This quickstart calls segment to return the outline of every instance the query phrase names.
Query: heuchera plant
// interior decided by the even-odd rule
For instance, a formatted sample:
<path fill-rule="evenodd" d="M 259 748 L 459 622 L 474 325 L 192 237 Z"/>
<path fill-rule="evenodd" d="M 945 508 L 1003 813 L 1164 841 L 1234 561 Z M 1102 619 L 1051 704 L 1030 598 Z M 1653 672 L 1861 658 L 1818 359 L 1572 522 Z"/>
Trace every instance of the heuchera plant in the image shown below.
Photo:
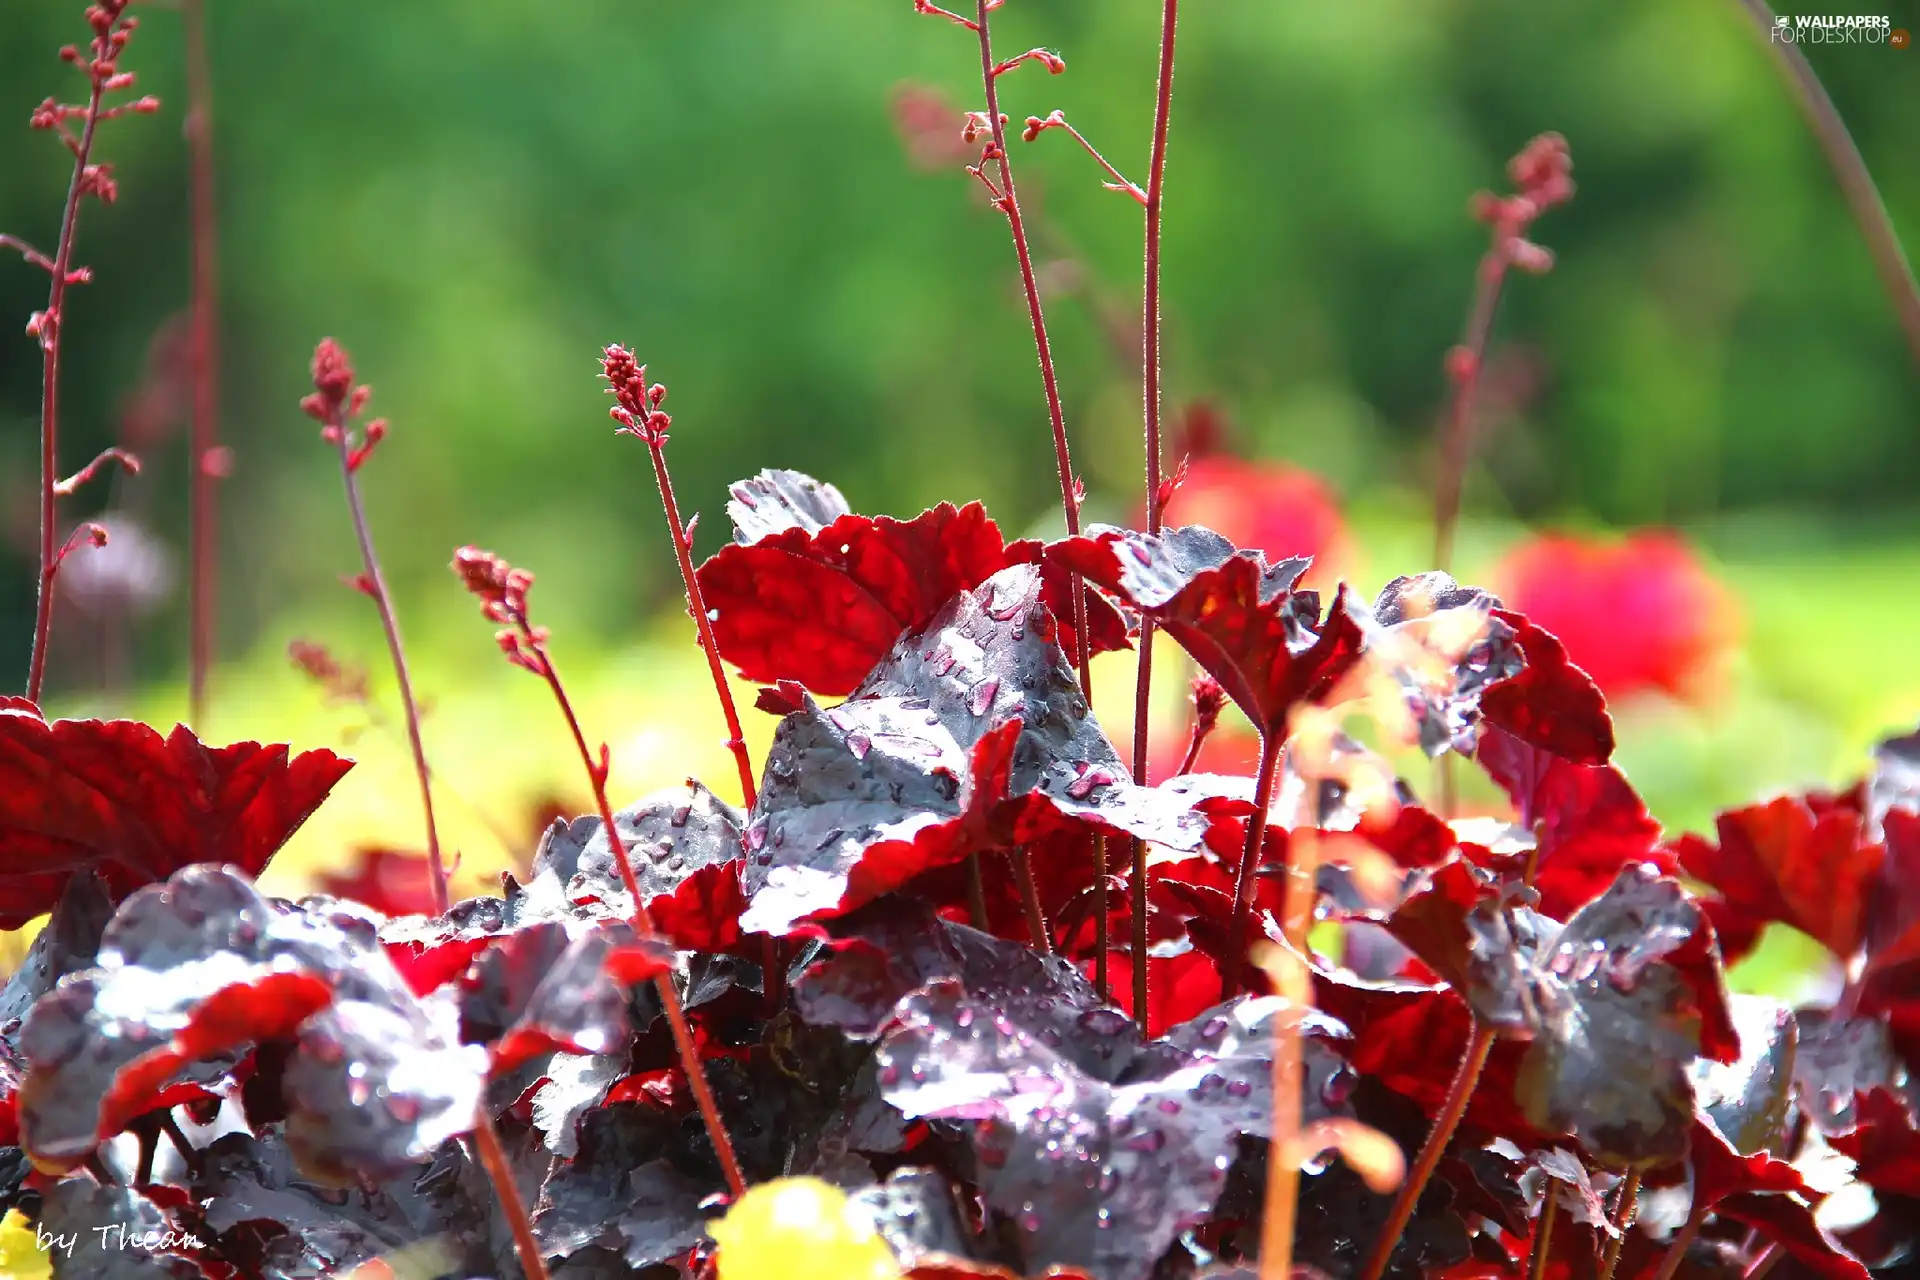
<path fill-rule="evenodd" d="M 203 744 L 189 729 L 45 717 L 34 699 L 0 698 L 0 926 L 51 916 L 0 996 L 0 1200 L 49 1241 L 54 1275 L 278 1280 L 337 1274 L 611 1277 L 1290 1277 L 1863 1277 L 1920 1249 L 1920 735 L 1890 740 L 1851 790 L 1784 797 L 1722 815 L 1712 835 L 1663 833 L 1619 767 L 1603 691 L 1541 622 L 1435 568 L 1368 591 L 1307 586 L 1308 556 L 1161 520 L 1188 470 L 1161 471 L 1158 290 L 1177 2 L 1165 0 L 1148 185 L 1134 185 L 1058 112 L 1027 118 L 1024 140 L 1066 131 L 1145 214 L 1143 527 L 1085 526 L 997 86 L 1020 66 L 1065 70 L 1051 50 L 994 56 L 988 0 L 966 13 L 914 5 L 977 36 L 986 108 L 954 123 L 1014 240 L 1063 492 L 1065 538 L 1009 540 L 977 501 L 900 518 L 856 513 L 829 482 L 769 469 L 732 486 L 733 542 L 698 566 L 668 470 L 666 392 L 623 346 L 600 353 L 617 429 L 645 446 L 738 774 L 717 791 L 697 778 L 616 809 L 607 748 L 587 736 L 528 602 L 534 576 L 472 546 L 452 561 L 510 663 L 548 685 L 596 810 L 553 823 L 500 893 L 450 901 L 420 720 L 355 475 L 385 433 L 340 346 L 321 343 L 304 406 L 337 454 L 363 565 L 350 582 L 380 609 L 422 796 L 426 854 L 381 849 L 297 902 L 265 896 L 253 880 L 351 764 L 330 752 Z M 1446 559 L 1486 338 L 1506 271 L 1550 266 L 1532 223 L 1573 193 L 1566 142 L 1546 134 L 1513 162 L 1514 194 L 1477 203 L 1493 234 L 1464 344 L 1454 350 L 1436 533 Z M 1150 771 L 1147 665 L 1131 744 L 1114 743 L 1091 710 L 1092 655 L 1148 647 L 1160 631 L 1197 667 L 1178 767 Z M 81 121 L 74 196 L 52 270 L 56 301 L 35 321 L 53 379 L 75 201 L 112 188 L 88 151 L 131 26 L 120 3 L 92 7 L 91 106 L 41 110 Z M 1729 994 L 1724 969 L 1779 924 L 1831 953 L 1835 996 L 1809 1008 Z M 1402 746 L 1482 770 L 1511 802 L 1504 818 L 1466 820 L 1421 799 L 1381 753 Z M 1229 702 L 1260 738 L 1252 774 L 1194 772 Z M 766 758 L 750 758 L 726 669 L 762 686 L 752 711 L 778 720 Z M 305 642 L 292 655 L 335 696 L 367 701 L 365 676 Z M 114 1250 L 91 1233 L 117 1224 L 145 1245 Z"/>

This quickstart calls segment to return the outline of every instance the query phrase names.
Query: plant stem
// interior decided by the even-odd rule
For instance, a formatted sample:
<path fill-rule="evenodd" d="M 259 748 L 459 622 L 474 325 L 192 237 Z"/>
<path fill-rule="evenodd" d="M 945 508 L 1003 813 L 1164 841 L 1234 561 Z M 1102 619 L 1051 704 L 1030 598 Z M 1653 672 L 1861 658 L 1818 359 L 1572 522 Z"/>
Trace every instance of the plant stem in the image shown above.
<path fill-rule="evenodd" d="M 1743 1274 L 1743 1280 L 1762 1280 L 1785 1255 L 1784 1251 L 1776 1241 L 1768 1244 L 1755 1258 Z"/>
<path fill-rule="evenodd" d="M 445 914 L 449 906 L 447 875 L 440 848 L 433 804 L 431 780 L 419 725 L 419 716 L 399 625 L 377 557 L 358 486 L 344 410 L 333 421 L 347 503 L 361 555 L 364 579 L 380 616 L 394 670 L 424 813 L 431 888 L 436 916 Z"/>
<path fill-rule="evenodd" d="M 969 909 L 969 924 L 979 932 L 990 932 L 990 923 L 986 903 L 983 870 L 978 851 L 969 854 L 965 860 Z"/>
<path fill-rule="evenodd" d="M 1430 1180 L 1468 1106 L 1493 1045 L 1494 1031 L 1475 1022 L 1461 1063 L 1442 1106 L 1408 1176 L 1398 1192 L 1391 1212 L 1360 1275 L 1362 1280 L 1380 1280 L 1426 1186 Z"/>
<path fill-rule="evenodd" d="M 1531 1245 L 1528 1263 L 1528 1280 L 1543 1280 L 1550 1255 L 1553 1231 L 1556 1223 L 1558 1207 L 1558 1196 L 1549 1180 L 1545 1189 L 1540 1219 Z"/>
<path fill-rule="evenodd" d="M 664 453 L 664 438 L 656 433 L 645 436 L 676 555 L 690 614 L 693 618 L 730 737 L 727 745 L 734 758 L 746 809 L 751 810 L 757 801 L 752 765 L 745 746 L 742 727 L 719 654 L 710 619 L 691 561 L 691 542 L 681 521 Z"/>
<path fill-rule="evenodd" d="M 996 202 L 1007 218 L 1020 269 L 1050 421 L 1067 536 L 1077 536 L 1080 530 L 1079 508 L 1060 393 L 1028 239 L 1020 208 L 997 93 L 998 68 L 992 52 L 989 15 L 994 5 L 988 0 L 977 0 L 977 19 L 974 26 L 979 41 L 986 108 L 1001 177 Z M 1078 646 L 1077 664 L 1082 696 L 1091 704 L 1090 638 L 1085 588 L 1077 574 L 1072 577 L 1072 625 Z M 1095 906 L 1100 929 L 1104 929 L 1107 916 L 1106 846 L 1103 840 L 1094 848 Z M 1097 985 L 1105 990 L 1106 947 L 1100 947 L 1096 964 Z M 1144 975 L 1144 956 L 1135 957 L 1136 975 Z M 1136 990 L 1144 983 L 1144 976 L 1136 976 Z"/>
<path fill-rule="evenodd" d="M 1916 360 L 1920 363 L 1920 288 L 1868 168 L 1842 117 L 1803 52 L 1794 43 L 1772 39 L 1776 16 L 1766 0 L 1741 0 L 1763 40 L 1773 48 L 1804 115 L 1842 190 Z"/>
<path fill-rule="evenodd" d="M 213 659 L 218 573 L 216 490 L 217 475 L 211 461 L 218 439 L 219 384 L 217 222 L 214 187 L 211 77 L 204 0 L 183 0 L 187 71 L 192 233 L 191 306 L 193 417 L 190 457 L 190 542 L 189 569 L 190 655 L 189 703 L 193 724 L 205 730 L 209 674 Z"/>
<path fill-rule="evenodd" d="M 1197 720 L 1190 733 L 1190 740 L 1185 754 L 1174 776 L 1184 776 L 1192 772 L 1196 765 L 1205 741 L 1212 731 Z"/>
<path fill-rule="evenodd" d="M 64 325 L 64 310 L 84 180 L 100 115 L 105 83 L 101 76 L 90 74 L 90 96 L 82 133 L 74 150 L 75 162 L 63 211 L 58 244 L 50 268 L 51 282 L 41 335 L 43 355 L 42 383 L 39 571 L 33 645 L 31 652 L 26 698 L 37 704 L 41 701 L 51 630 L 54 581 L 59 565 L 57 530 L 57 407 L 60 346 Z"/>
<path fill-rule="evenodd" d="M 1249 818 L 1246 841 L 1237 875 L 1233 910 L 1230 921 L 1225 962 L 1223 967 L 1221 1000 L 1229 1000 L 1238 992 L 1240 974 L 1244 964 L 1253 881 L 1262 850 L 1284 733 L 1276 729 L 1262 731 L 1256 790 L 1253 800 L 1255 811 Z M 1144 967 L 1145 956 L 1135 956 L 1136 967 Z"/>
<path fill-rule="evenodd" d="M 1303 827 L 1291 843 L 1295 863 L 1290 867 L 1283 908 L 1283 931 L 1288 944 L 1268 966 L 1287 1005 L 1284 1016 L 1293 1020 L 1276 1024 L 1272 1078 L 1274 1105 L 1262 1223 L 1261 1264 L 1263 1280 L 1290 1280 L 1297 1207 L 1298 1161 L 1293 1156 L 1301 1126 L 1303 1067 L 1300 1021 L 1312 1004 L 1312 992 L 1302 958 L 1306 955 L 1316 899 L 1317 832 Z"/>
<path fill-rule="evenodd" d="M 1613 1224 L 1617 1234 L 1609 1243 L 1605 1253 L 1599 1280 L 1613 1280 L 1623 1248 L 1627 1231 L 1631 1229 L 1637 1212 L 1641 1175 L 1638 1169 L 1630 1172 L 1622 1185 L 1619 1202 L 1616 1207 Z"/>
<path fill-rule="evenodd" d="M 1476 271 L 1476 285 L 1462 347 L 1464 358 L 1448 363 L 1454 386 L 1445 426 L 1435 500 L 1433 566 L 1444 571 L 1450 567 L 1466 469 L 1470 460 L 1474 444 L 1473 401 L 1484 362 L 1485 351 L 1508 267 L 1507 258 L 1496 247 L 1485 252 Z"/>
<path fill-rule="evenodd" d="M 653 433 L 645 436 L 687 601 L 729 733 L 727 745 L 733 757 L 743 796 L 743 806 L 750 813 L 757 801 L 757 791 L 738 713 L 718 650 L 712 624 L 691 560 L 691 540 L 682 524 L 664 452 L 665 434 Z M 762 941 L 763 993 L 770 1011 L 776 1011 L 785 1003 L 786 973 L 783 949 L 777 939 L 767 934 Z"/>
<path fill-rule="evenodd" d="M 1696 1238 L 1703 1224 L 1705 1214 L 1696 1208 L 1679 1231 L 1675 1234 L 1653 1280 L 1671 1280 L 1684 1260 L 1686 1253 Z"/>
<path fill-rule="evenodd" d="M 542 638 L 523 617 L 514 620 L 527 647 L 538 655 L 538 673 L 545 679 L 563 715 L 592 786 L 598 810 L 623 883 L 633 903 L 633 923 L 637 933 L 652 937 L 656 932 L 607 797 L 605 747 L 600 760 L 594 758 L 563 685 Z M 735 1198 L 745 1193 L 745 1182 L 687 1022 L 681 1000 L 669 973 L 656 976 L 655 983 L 682 1065 L 730 1191 Z M 777 979 L 768 975 L 768 986 Z"/>
<path fill-rule="evenodd" d="M 1165 166 L 1172 93 L 1178 0 L 1164 0 L 1149 175 L 1145 203 L 1145 226 L 1142 348 L 1146 531 L 1156 535 L 1160 529 L 1161 445 L 1161 243 Z M 1141 619 L 1134 708 L 1132 763 L 1135 784 L 1147 786 L 1152 664 L 1155 630 L 1151 620 Z M 1138 957 L 1133 967 L 1134 1001 L 1143 1027 L 1148 1000 L 1146 952 L 1147 852 L 1145 841 L 1137 837 L 1132 840 L 1133 946 Z"/>
<path fill-rule="evenodd" d="M 487 1104 L 483 1098 L 478 1110 L 474 1132 L 475 1145 L 481 1161 L 502 1203 L 503 1210 L 514 1235 L 515 1247 L 526 1280 L 547 1280 L 548 1274 L 524 1204 Z"/>
<path fill-rule="evenodd" d="M 1022 278 L 1048 410 L 1067 536 L 1077 536 L 1080 529 L 1079 506 L 1057 378 L 1029 243 L 1021 213 L 997 95 L 998 70 L 993 56 L 989 23 L 990 0 L 977 0 L 977 32 L 981 53 L 983 83 L 987 112 L 1000 171 L 998 204 L 1008 220 Z M 1078 664 L 1083 696 L 1090 699 L 1090 655 L 1084 587 L 1074 578 L 1073 625 L 1079 648 Z"/>
<path fill-rule="evenodd" d="M 1030 854 L 1024 846 L 1011 850 L 1009 855 L 1020 891 L 1031 947 L 1043 954 L 1051 954 L 1053 950 L 1050 930 L 1041 904 L 1032 870 Z"/>

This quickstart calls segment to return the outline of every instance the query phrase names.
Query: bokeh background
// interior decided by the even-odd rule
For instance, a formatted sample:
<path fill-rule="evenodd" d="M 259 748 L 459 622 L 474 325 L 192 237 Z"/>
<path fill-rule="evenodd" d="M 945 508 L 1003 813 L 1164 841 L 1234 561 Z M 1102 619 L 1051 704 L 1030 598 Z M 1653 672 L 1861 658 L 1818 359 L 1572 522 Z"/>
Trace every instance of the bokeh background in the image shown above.
<path fill-rule="evenodd" d="M 338 581 L 357 567 L 334 463 L 297 407 L 316 338 L 342 339 L 393 427 L 362 481 L 411 646 L 447 819 L 472 881 L 527 853 L 539 814 L 583 802 L 561 730 L 533 680 L 506 668 L 445 566 L 454 545 L 477 541 L 538 572 L 534 601 L 629 794 L 694 772 L 729 777 L 642 449 L 612 435 L 593 357 L 606 341 L 628 342 L 672 388 L 674 473 L 706 553 L 726 536 L 725 485 L 764 466 L 798 467 L 838 483 L 858 510 L 899 514 L 980 496 L 1011 532 L 1050 531 L 1060 520 L 1045 418 L 1005 227 L 960 168 L 959 111 L 978 105 L 978 52 L 967 33 L 892 0 L 717 4 L 499 0 L 211 0 L 225 360 L 220 662 L 206 734 L 348 746 L 365 761 L 298 840 L 285 876 L 331 866 L 360 844 L 416 845 L 418 820 L 372 608 Z M 1875 738 L 1920 719 L 1920 379 L 1834 183 L 1764 47 L 1734 0 L 1537 4 L 1523 0 L 1213 0 L 1184 15 L 1169 175 L 1165 284 L 1170 449 L 1212 453 L 1191 518 L 1338 521 L 1329 566 L 1364 587 L 1427 565 L 1442 356 L 1460 330 L 1485 234 L 1466 211 L 1530 135 L 1553 128 L 1571 140 L 1579 195 L 1536 227 L 1559 265 L 1511 284 L 1497 326 L 1457 570 L 1509 590 L 1531 572 L 1597 667 L 1657 648 L 1656 672 L 1615 676 L 1626 766 L 1665 821 L 1691 827 L 1759 791 L 1849 780 Z M 136 431 L 148 470 L 89 490 L 67 513 L 116 516 L 124 535 L 61 601 L 51 708 L 172 720 L 186 714 L 184 366 L 176 324 L 189 296 L 180 16 L 153 5 L 126 61 L 167 109 L 102 131 L 122 199 L 84 212 L 79 256 L 98 274 L 70 303 L 61 455 L 71 466 Z M 1015 152 L 1039 248 L 1073 444 L 1094 518 L 1126 519 L 1139 503 L 1138 315 L 1140 215 L 1059 132 Z M 1014 0 L 994 18 L 999 49 L 1058 48 L 1066 75 L 1025 67 L 1001 86 L 1014 121 L 1059 107 L 1126 171 L 1143 181 L 1159 6 L 1142 0 Z M 0 229 L 50 244 L 69 168 L 63 150 L 24 124 L 33 105 L 78 83 L 54 52 L 84 35 L 80 0 L 6 0 L 0 19 Z M 1920 239 L 1920 50 L 1848 46 L 1810 50 L 1910 243 Z M 30 636 L 38 352 L 14 323 L 0 347 L 0 685 L 23 680 Z M 331 702 L 285 658 L 297 636 L 367 668 L 375 705 Z M 0 262 L 0 314 L 20 322 L 45 299 L 42 275 Z M 1597 569 L 1559 544 L 1525 550 L 1539 529 L 1602 539 Z M 1676 530 L 1675 545 L 1604 541 L 1643 526 Z M 1920 6 L 1881 0 L 1897 26 L 1920 27 Z M 1178 733 L 1178 670 L 1159 685 Z M 1105 698 L 1111 730 L 1125 732 L 1125 696 Z M 1121 694 L 1127 658 L 1101 684 Z"/>

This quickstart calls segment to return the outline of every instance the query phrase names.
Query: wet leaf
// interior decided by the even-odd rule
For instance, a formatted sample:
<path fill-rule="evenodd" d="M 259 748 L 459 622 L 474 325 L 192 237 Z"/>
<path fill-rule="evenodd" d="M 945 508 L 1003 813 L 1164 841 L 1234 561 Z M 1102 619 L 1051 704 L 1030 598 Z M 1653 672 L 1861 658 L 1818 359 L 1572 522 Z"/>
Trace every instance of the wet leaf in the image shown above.
<path fill-rule="evenodd" d="M 1517 1093 L 1531 1120 L 1540 1128 L 1572 1134 L 1600 1162 L 1614 1168 L 1646 1167 L 1683 1157 L 1695 1111 L 1688 1067 L 1700 1055 L 1737 1059 L 1739 1044 L 1727 1010 L 1723 976 L 1700 910 L 1677 884 L 1630 865 L 1603 896 L 1574 915 L 1556 939 L 1542 939 L 1537 971 L 1538 1028 L 1521 1065 Z"/>
<path fill-rule="evenodd" d="M 751 931 L 787 934 L 801 921 L 843 913 L 981 848 L 1019 844 L 1076 825 L 1143 837 L 1176 849 L 1198 846 L 1209 823 L 1190 800 L 1167 788 L 1138 788 L 1086 706 L 1071 668 L 1055 639 L 1055 618 L 1041 600 L 1038 571 L 1019 565 L 952 599 L 921 631 L 904 637 L 847 701 L 828 711 L 811 700 L 778 727 L 747 839 L 750 909 L 741 926 Z"/>
<path fill-rule="evenodd" d="M 880 1183 L 854 1193 L 851 1198 L 852 1211 L 872 1224 L 874 1230 L 885 1240 L 903 1268 L 910 1268 L 933 1255 L 965 1260 L 975 1256 L 976 1242 L 963 1222 L 956 1189 L 935 1169 L 910 1166 L 896 1171 Z"/>
<path fill-rule="evenodd" d="M 60 1247 L 50 1250 L 55 1280 L 200 1280 L 201 1267 L 181 1255 L 191 1251 L 187 1229 L 145 1194 L 130 1187 L 101 1185 L 86 1177 L 72 1177 L 59 1182 L 45 1197 L 39 1228 L 61 1239 Z"/>
<path fill-rule="evenodd" d="M 669 1260 L 707 1237 L 704 1200 L 723 1189 L 718 1180 L 696 1179 L 680 1172 L 667 1158 L 677 1144 L 680 1126 L 671 1116 L 641 1104 L 619 1103 L 589 1111 L 580 1126 L 577 1154 L 550 1175 L 532 1212 L 536 1235 L 548 1256 L 566 1256 L 593 1245 L 617 1251 L 630 1266 L 641 1267 Z"/>
<path fill-rule="evenodd" d="M 852 510 L 836 486 L 789 469 L 764 469 L 755 476 L 733 483 L 727 508 L 736 543 L 748 545 L 791 528 L 811 534 L 821 530 Z"/>
<path fill-rule="evenodd" d="M 227 863 L 256 875 L 352 765 L 324 749 L 290 756 L 288 748 L 248 742 L 210 749 L 182 725 L 165 737 L 149 726 L 132 721 L 46 720 L 24 699 L 0 700 L 0 928 L 16 929 L 54 907 L 68 878 L 83 867 L 97 870 L 115 901 L 190 864 Z"/>
<path fill-rule="evenodd" d="M 656 930 L 680 948 L 722 951 L 740 941 L 738 918 L 744 902 L 739 886 L 745 817 L 695 779 L 682 786 L 657 792 L 614 814 L 635 877 Z M 597 814 L 555 822 L 543 838 L 526 885 L 510 888 L 506 917 L 516 923 L 555 919 L 628 920 L 634 907 Z"/>
<path fill-rule="evenodd" d="M 1366 637 L 1367 662 L 1399 690 L 1417 742 L 1427 755 L 1435 757 L 1448 750 L 1471 751 L 1478 735 L 1481 699 L 1491 688 L 1520 674 L 1524 662 L 1513 627 L 1496 615 L 1499 601 L 1479 588 L 1463 586 L 1444 573 L 1435 571 L 1392 579 L 1381 591 L 1370 612 L 1354 613 Z"/>
<path fill-rule="evenodd" d="M 1796 1078 L 1801 1026 L 1787 1007 L 1767 997 L 1733 994 L 1728 1005 L 1741 1045 L 1739 1060 L 1728 1064 L 1702 1057 L 1691 1068 L 1697 1104 L 1736 1151 L 1746 1154 L 1779 1147 L 1785 1138 Z"/>
<path fill-rule="evenodd" d="M 1513 802 L 1521 829 L 1538 837 L 1534 884 L 1543 913 L 1562 919 L 1599 896 L 1628 864 L 1648 863 L 1671 872 L 1672 860 L 1659 848 L 1661 829 L 1623 773 L 1612 764 L 1582 765 L 1540 749 L 1496 727 L 1483 733 L 1475 758 Z"/>
<path fill-rule="evenodd" d="M 1277 997 L 1244 998 L 1222 1006 L 1146 1045 L 1110 1077 L 1090 1075 L 1043 1037 L 987 1001 L 976 1001 L 956 983 L 942 980 L 907 998 L 879 1053 L 883 1096 L 909 1116 L 970 1120 L 982 1193 L 1018 1230 L 1027 1271 L 1057 1263 L 1082 1268 L 1102 1280 L 1145 1278 L 1179 1231 L 1203 1219 L 1219 1196 L 1241 1134 L 1265 1134 L 1271 1119 L 1271 1058 L 1275 1019 L 1291 1016 Z M 1310 1078 L 1323 1079 L 1339 1068 L 1324 1039 L 1341 1034 L 1337 1025 L 1315 1016 L 1305 1042 Z M 1331 1113 L 1310 1088 L 1308 1121 Z"/>
<path fill-rule="evenodd" d="M 850 693 L 906 632 L 922 628 L 954 595 L 974 589 L 1005 567 L 1039 560 L 1037 543 L 1008 543 L 978 502 L 959 508 L 945 502 L 908 521 L 843 513 L 824 525 L 819 522 L 834 505 L 794 495 L 805 479 L 788 472 L 776 481 L 736 485 L 732 505 L 739 540 L 699 567 L 697 579 L 714 618 L 714 633 L 722 654 L 745 678 L 764 683 L 793 679 L 822 697 Z M 1125 635 L 1111 606 L 1092 598 L 1096 634 L 1104 643 L 1125 645 Z M 1061 619 L 1072 619 L 1071 596 L 1046 592 L 1047 603 Z M 1070 621 L 1062 643 L 1072 652 Z M 1067 589 L 1066 578 L 1049 585 Z"/>
<path fill-rule="evenodd" d="M 1359 661 L 1363 639 L 1344 591 L 1321 623 L 1317 593 L 1294 589 L 1309 562 L 1297 558 L 1269 566 L 1261 553 L 1236 550 L 1226 539 L 1200 526 L 1185 526 L 1156 536 L 1095 524 L 1086 536 L 1053 543 L 1047 554 L 1114 595 L 1173 636 L 1264 733 L 1281 731 L 1293 706 L 1323 695 Z"/>

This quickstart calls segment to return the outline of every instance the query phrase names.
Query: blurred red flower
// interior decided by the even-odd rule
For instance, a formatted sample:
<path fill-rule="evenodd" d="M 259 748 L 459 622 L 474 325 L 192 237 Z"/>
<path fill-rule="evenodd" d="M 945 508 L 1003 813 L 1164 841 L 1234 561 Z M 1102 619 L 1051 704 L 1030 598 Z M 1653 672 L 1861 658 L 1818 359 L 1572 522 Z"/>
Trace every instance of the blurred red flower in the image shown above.
<path fill-rule="evenodd" d="M 1620 539 L 1567 534 L 1539 534 L 1512 549 L 1491 577 L 1505 600 L 1563 641 L 1571 660 L 1588 672 L 1611 700 L 1654 690 L 1696 701 L 1709 692 L 1723 660 L 1738 640 L 1739 620 L 1735 599 L 1680 536 L 1669 531 L 1644 530 Z"/>
<path fill-rule="evenodd" d="M 1217 531 L 1240 547 L 1261 550 L 1270 563 L 1301 555 L 1313 555 L 1315 562 L 1306 577 L 1307 584 L 1324 589 L 1334 586 L 1348 549 L 1347 536 L 1338 503 L 1326 482 L 1311 472 L 1278 461 L 1249 461 L 1216 453 L 1189 461 L 1184 477 L 1162 514 L 1164 526 L 1200 524 Z"/>
<path fill-rule="evenodd" d="M 318 891 L 351 900 L 393 916 L 412 914 L 434 914 L 434 905 L 427 859 L 418 852 L 369 846 L 357 849 L 352 863 L 342 870 L 321 873 L 316 878 Z"/>

